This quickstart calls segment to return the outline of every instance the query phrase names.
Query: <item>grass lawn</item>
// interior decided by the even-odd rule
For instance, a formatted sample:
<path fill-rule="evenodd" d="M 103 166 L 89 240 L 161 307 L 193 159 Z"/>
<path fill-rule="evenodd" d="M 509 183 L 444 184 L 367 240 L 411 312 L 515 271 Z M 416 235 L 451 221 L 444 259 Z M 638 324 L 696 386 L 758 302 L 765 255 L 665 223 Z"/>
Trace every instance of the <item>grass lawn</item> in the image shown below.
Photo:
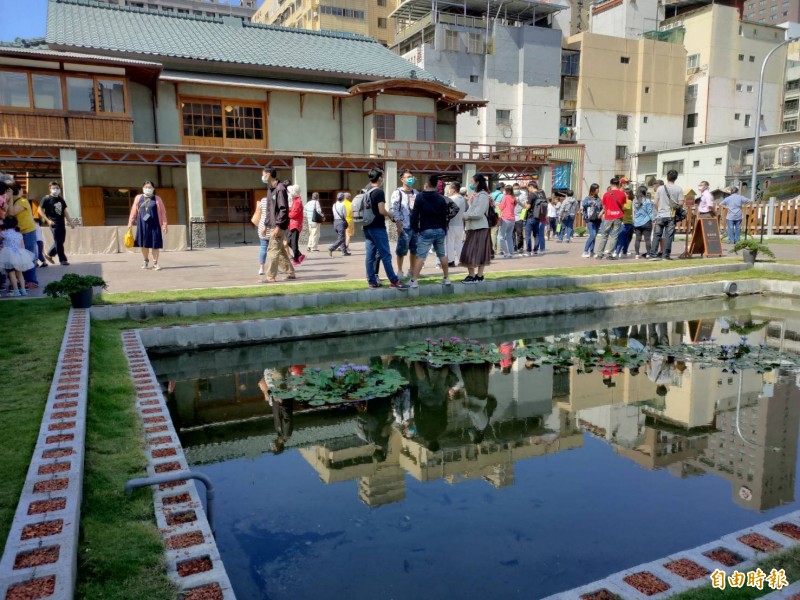
<path fill-rule="evenodd" d="M 715 589 L 709 585 L 670 596 L 671 600 L 749 600 L 763 596 L 774 591 L 765 582 L 763 590 L 748 587 L 738 588 L 732 588 L 726 585 L 725 590 Z M 800 547 L 796 547 L 760 560 L 757 566 L 768 575 L 773 568 L 779 570 L 784 569 L 789 583 L 793 583 L 800 580 Z M 747 570 L 755 570 L 755 567 Z"/>
<path fill-rule="evenodd" d="M 37 438 L 68 316 L 62 304 L 49 300 L 35 301 L 8 301 L 0 303 L 0 320 L 6 323 L 0 348 L 0 387 L 3 391 L 0 403 L 0 429 L 3 433 L 0 449 L 0 463 L 3 467 L 0 482 L 0 540 L 5 543 Z"/>

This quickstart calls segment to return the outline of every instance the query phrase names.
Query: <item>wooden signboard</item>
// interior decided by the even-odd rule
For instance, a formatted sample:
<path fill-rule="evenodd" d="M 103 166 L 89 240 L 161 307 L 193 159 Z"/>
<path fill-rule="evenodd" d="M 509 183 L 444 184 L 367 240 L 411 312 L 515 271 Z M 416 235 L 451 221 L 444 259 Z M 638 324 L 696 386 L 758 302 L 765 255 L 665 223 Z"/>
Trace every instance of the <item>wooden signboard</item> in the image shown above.
<path fill-rule="evenodd" d="M 717 257 L 722 256 L 722 244 L 720 235 L 719 224 L 716 218 L 697 218 L 693 233 L 686 254 L 690 257 L 696 254 L 704 255 L 708 257 Z"/>

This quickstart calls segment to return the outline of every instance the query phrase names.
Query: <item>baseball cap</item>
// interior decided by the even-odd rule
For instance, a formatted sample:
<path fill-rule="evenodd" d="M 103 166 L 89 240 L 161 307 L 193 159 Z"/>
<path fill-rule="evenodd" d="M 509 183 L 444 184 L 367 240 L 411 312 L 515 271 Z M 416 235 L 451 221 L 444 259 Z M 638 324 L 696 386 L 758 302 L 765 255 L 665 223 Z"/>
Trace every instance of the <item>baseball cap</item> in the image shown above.
<path fill-rule="evenodd" d="M 337 194 L 337 201 L 343 201 L 345 198 L 345 194 L 341 192 Z"/>

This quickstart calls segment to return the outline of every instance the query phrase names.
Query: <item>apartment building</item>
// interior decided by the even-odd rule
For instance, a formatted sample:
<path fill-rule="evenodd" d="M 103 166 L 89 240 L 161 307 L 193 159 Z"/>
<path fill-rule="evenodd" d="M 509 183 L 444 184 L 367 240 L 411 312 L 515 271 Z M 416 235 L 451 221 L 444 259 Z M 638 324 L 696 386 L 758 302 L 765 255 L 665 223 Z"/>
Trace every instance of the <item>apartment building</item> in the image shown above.
<path fill-rule="evenodd" d="M 657 29 L 659 24 L 664 18 L 664 3 L 658 0 L 600 0 L 591 7 L 591 18 L 589 31 L 597 34 L 634 39 L 641 38 L 645 32 Z"/>
<path fill-rule="evenodd" d="M 230 16 L 248 19 L 252 17 L 256 9 L 257 0 L 230 0 L 223 2 L 216 0 L 97 0 L 103 2 L 124 7 L 158 10 L 167 14 L 200 16 L 212 18 L 220 18 L 224 16 Z"/>
<path fill-rule="evenodd" d="M 800 3 L 796 0 L 745 0 L 743 10 L 743 19 L 752 22 L 775 25 L 786 22 L 796 22 L 800 21 Z"/>
<path fill-rule="evenodd" d="M 779 27 L 741 21 L 737 7 L 710 4 L 665 20 L 660 27 L 660 34 L 681 30 L 687 55 L 685 67 L 685 111 L 682 140 L 684 144 L 708 144 L 752 136 L 759 119 L 755 112 L 760 70 L 766 54 L 785 39 L 785 31 Z M 783 98 L 786 51 L 783 47 L 774 54 L 765 73 L 761 127 L 761 133 L 775 133 L 781 131 L 781 107 Z"/>
<path fill-rule="evenodd" d="M 271 24 L 315 31 L 334 31 L 354 33 L 374 38 L 386 47 L 394 42 L 394 29 L 389 15 L 397 6 L 399 0 L 265 0 L 253 15 L 251 20 L 256 23 Z"/>
<path fill-rule="evenodd" d="M 459 4 L 438 4 L 431 0 L 407 0 L 392 15 L 397 22 L 397 35 L 392 50 L 469 95 L 486 99 L 489 105 L 459 116 L 457 140 L 464 143 L 509 145 L 556 144 L 559 124 L 559 71 L 562 33 L 553 27 L 553 15 L 567 6 L 558 3 L 540 2 L 510 3 L 503 7 L 500 18 L 493 12 L 487 12 L 487 3 L 476 0 L 462 0 Z"/>
<path fill-rule="evenodd" d="M 581 32 L 565 41 L 562 71 L 564 75 L 562 85 L 560 143 L 583 143 L 585 147 L 583 190 L 593 183 L 605 185 L 614 175 L 631 175 L 631 156 L 635 153 L 678 146 L 681 141 L 686 53 L 681 44 L 645 39 L 628 39 Z"/>

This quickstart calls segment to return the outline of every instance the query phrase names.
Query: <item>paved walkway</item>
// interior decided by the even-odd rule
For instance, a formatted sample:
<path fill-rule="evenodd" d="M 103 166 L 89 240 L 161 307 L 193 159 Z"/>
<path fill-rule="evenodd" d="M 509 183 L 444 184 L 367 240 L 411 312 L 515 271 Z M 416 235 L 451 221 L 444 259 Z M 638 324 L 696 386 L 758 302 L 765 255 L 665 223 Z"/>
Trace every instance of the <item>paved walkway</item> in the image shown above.
<path fill-rule="evenodd" d="M 162 269 L 158 271 L 140 269 L 142 261 L 140 253 L 72 255 L 70 267 L 62 267 L 57 263 L 39 271 L 41 286 L 59 277 L 66 271 L 101 275 L 109 284 L 108 292 L 151 291 L 259 285 L 258 260 L 259 248 L 253 244 L 228 247 L 178 252 L 163 253 L 160 261 Z M 318 253 L 310 253 L 301 266 L 297 268 L 298 282 L 317 282 L 355 280 L 366 281 L 364 262 L 365 252 L 363 240 L 358 239 L 351 244 L 352 257 L 344 257 L 337 253 L 330 257 L 326 249 L 331 237 L 326 231 Z M 570 244 L 549 242 L 544 256 L 499 259 L 493 262 L 488 271 L 505 271 L 586 266 L 609 263 L 581 257 L 585 239 L 575 238 Z M 800 245 L 776 245 L 771 246 L 779 259 L 800 259 Z M 436 267 L 433 258 L 428 258 L 423 275 L 438 275 L 442 272 Z M 451 277 L 455 283 L 466 275 L 466 270 L 459 267 L 451 270 Z M 674 243 L 674 256 L 678 255 L 685 249 L 682 237 Z M 616 264 L 639 263 L 643 261 L 631 259 L 618 260 Z M 711 259 L 698 259 L 683 262 L 700 265 Z M 32 296 L 41 295 L 41 290 L 33 290 Z M 286 279 L 279 274 L 278 282 Z"/>

